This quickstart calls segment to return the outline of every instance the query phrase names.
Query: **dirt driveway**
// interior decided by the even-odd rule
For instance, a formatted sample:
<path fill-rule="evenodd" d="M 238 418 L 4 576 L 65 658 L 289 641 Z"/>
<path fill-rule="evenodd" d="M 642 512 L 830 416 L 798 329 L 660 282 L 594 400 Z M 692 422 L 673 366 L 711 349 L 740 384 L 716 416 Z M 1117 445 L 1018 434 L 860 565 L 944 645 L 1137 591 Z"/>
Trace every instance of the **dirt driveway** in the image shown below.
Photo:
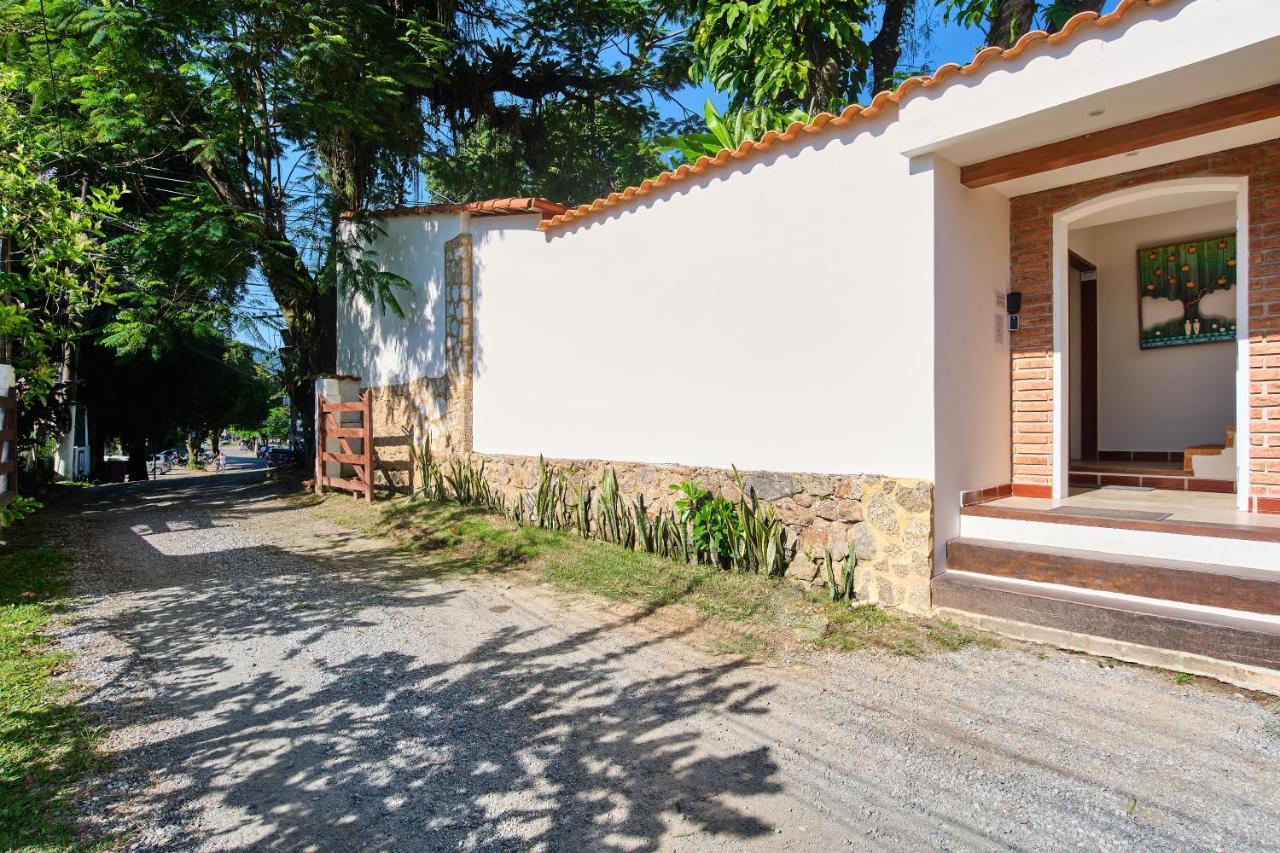
<path fill-rule="evenodd" d="M 348 533 L 277 497 L 256 472 L 95 490 L 64 510 L 57 529 L 76 557 L 77 620 L 63 639 L 80 654 L 74 675 L 91 686 L 84 703 L 106 723 L 115 767 L 81 797 L 94 831 L 127 831 L 137 849 L 660 850 L 1015 849 L 1278 849 L 1280 834 L 1280 705 L 1201 685 L 1177 685 L 1169 675 L 1046 650 L 976 648 L 914 660 L 876 652 L 820 656 L 783 667 L 699 653 L 679 638 L 534 589 L 493 581 L 426 581 L 387 543 Z"/>

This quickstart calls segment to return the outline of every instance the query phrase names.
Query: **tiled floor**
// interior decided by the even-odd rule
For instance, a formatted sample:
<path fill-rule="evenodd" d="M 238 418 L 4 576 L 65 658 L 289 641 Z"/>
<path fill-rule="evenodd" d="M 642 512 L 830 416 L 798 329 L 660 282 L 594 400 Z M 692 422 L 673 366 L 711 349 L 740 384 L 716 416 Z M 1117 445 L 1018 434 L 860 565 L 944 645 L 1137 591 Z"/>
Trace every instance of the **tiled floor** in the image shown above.
<path fill-rule="evenodd" d="M 986 507 L 1045 511 L 1060 506 L 1165 513 L 1170 513 L 1169 521 L 1181 521 L 1280 528 L 1280 514 L 1248 513 L 1237 511 L 1235 503 L 1236 495 L 1158 489 L 1149 491 L 1114 488 L 1088 489 L 1073 489 L 1068 497 L 1061 501 L 1036 498 L 1012 497 L 990 502 L 982 505 Z"/>

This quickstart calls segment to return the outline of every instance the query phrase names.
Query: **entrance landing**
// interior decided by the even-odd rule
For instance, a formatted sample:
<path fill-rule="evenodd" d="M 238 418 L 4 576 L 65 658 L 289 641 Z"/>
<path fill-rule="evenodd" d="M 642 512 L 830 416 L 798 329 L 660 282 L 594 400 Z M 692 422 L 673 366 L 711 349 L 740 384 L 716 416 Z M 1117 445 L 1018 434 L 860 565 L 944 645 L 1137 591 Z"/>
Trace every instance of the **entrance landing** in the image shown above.
<path fill-rule="evenodd" d="M 1074 487 L 1067 498 L 1060 500 L 1019 497 L 1010 497 L 964 508 L 963 516 L 998 518 L 1159 532 L 1267 540 L 1280 542 L 1280 515 L 1242 512 L 1237 509 L 1234 494 L 1160 489 L 1144 490 L 1111 487 L 1095 488 Z M 1058 508 L 1072 508 L 1071 515 L 1051 511 Z M 1164 516 L 1157 520 L 1150 516 Z"/>

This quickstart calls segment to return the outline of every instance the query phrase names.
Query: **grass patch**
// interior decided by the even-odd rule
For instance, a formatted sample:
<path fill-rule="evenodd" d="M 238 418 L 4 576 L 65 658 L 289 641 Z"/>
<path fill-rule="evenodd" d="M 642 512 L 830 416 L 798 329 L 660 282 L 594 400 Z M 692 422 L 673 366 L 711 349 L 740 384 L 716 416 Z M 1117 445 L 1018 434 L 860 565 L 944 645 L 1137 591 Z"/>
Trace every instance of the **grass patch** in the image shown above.
<path fill-rule="evenodd" d="M 515 526 L 505 518 L 455 504 L 403 498 L 372 504 L 343 495 L 330 493 L 321 500 L 301 495 L 293 500 L 338 525 L 395 540 L 404 551 L 416 556 L 414 576 L 435 578 L 520 571 L 558 590 L 589 595 L 654 610 L 681 605 L 735 630 L 710 642 L 713 651 L 766 658 L 786 648 L 845 652 L 876 648 L 912 658 L 935 652 L 957 651 L 973 644 L 990 648 L 992 641 L 964 631 L 950 621 L 925 620 L 878 608 L 830 602 L 822 589 L 801 593 L 783 579 L 731 572 L 705 565 L 685 564 L 595 540 L 585 540 L 574 532 Z"/>
<path fill-rule="evenodd" d="M 96 750 L 98 734 L 68 695 L 69 686 L 53 677 L 61 671 L 67 658 L 44 633 L 64 605 L 64 556 L 58 548 L 14 542 L 0 556 L 0 849 L 51 850 L 70 848 L 75 842 L 70 796 L 75 781 L 99 760 Z"/>

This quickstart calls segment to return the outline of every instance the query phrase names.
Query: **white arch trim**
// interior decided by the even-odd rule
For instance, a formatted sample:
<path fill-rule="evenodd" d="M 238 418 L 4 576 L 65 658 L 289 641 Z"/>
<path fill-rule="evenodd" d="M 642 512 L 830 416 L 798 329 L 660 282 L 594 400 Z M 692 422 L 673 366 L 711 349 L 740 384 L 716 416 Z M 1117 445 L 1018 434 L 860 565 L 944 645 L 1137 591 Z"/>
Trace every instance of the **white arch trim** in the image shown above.
<path fill-rule="evenodd" d="M 1236 201 L 1237 269 L 1236 443 L 1237 449 L 1236 503 L 1239 510 L 1248 512 L 1250 503 L 1250 472 L 1249 468 L 1250 436 L 1249 366 L 1249 204 L 1248 177 L 1206 176 L 1163 181 L 1127 188 L 1091 199 L 1059 212 L 1053 216 L 1053 458 L 1052 495 L 1057 500 L 1068 495 L 1069 449 L 1069 349 L 1068 284 L 1069 278 L 1068 237 L 1072 224 L 1107 210 L 1151 199 L 1193 193 L 1218 192 L 1233 194 Z"/>

